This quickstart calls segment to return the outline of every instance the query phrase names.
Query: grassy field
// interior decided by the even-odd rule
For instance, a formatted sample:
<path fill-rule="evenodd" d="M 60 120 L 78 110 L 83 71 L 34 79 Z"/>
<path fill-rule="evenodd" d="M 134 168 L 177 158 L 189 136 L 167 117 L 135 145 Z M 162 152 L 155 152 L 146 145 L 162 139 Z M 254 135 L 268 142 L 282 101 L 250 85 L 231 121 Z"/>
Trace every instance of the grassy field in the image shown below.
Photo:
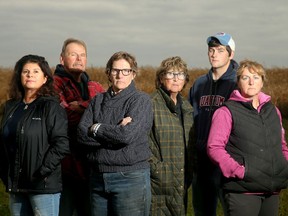
<path fill-rule="evenodd" d="M 6 194 L 4 186 L 1 181 L 0 179 L 0 215 L 3 216 L 7 216 L 11 214 L 9 214 L 8 201 L 8 197 L 9 199 L 7 192 Z"/>
<path fill-rule="evenodd" d="M 264 91 L 265 92 L 272 96 L 272 101 L 277 105 L 281 112 L 283 117 L 283 124 L 286 131 L 286 139 L 287 141 L 288 117 L 288 90 L 287 86 L 288 80 L 288 68 L 269 68 L 265 70 L 267 71 L 268 82 L 265 84 Z M 154 92 L 155 86 L 155 72 L 156 68 L 147 66 L 140 68 L 136 78 L 136 84 L 138 88 L 148 93 Z M 9 81 L 11 76 L 11 68 L 0 68 L 0 103 L 3 103 L 7 98 L 7 90 L 9 85 Z M 107 78 L 104 72 L 104 68 L 95 68 L 91 67 L 86 70 L 91 79 L 100 82 L 106 89 L 108 86 Z M 8 195 L 5 190 L 0 180 L 0 216 L 9 216 L 8 203 Z M 193 68 L 189 70 L 190 80 L 186 87 L 182 93 L 187 98 L 189 88 L 191 87 L 195 79 L 201 75 L 207 73 L 207 69 L 195 69 Z M 281 195 L 280 208 L 280 216 L 288 216 L 288 189 L 282 191 Z M 188 215 L 193 216 L 192 206 L 191 202 L 191 188 L 189 191 L 189 198 Z M 221 207 L 219 205 L 217 213 L 218 216 L 222 216 L 223 215 Z"/>

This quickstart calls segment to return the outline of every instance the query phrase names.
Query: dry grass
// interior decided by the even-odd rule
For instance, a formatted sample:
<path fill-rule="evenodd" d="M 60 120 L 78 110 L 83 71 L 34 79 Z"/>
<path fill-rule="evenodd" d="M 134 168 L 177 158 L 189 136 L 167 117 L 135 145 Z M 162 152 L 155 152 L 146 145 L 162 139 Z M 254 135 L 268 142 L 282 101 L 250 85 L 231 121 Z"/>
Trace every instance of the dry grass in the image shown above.
<path fill-rule="evenodd" d="M 0 103 L 3 103 L 7 98 L 7 93 L 9 85 L 9 84 L 11 77 L 11 70 L 13 69 L 4 68 L 0 67 L 0 75 L 1 73 L 0 80 Z"/>
<path fill-rule="evenodd" d="M 144 67 L 140 67 L 138 71 L 136 76 L 135 81 L 137 88 L 148 93 L 152 93 L 155 89 L 155 80 L 157 67 L 152 67 L 146 66 Z M 105 73 L 105 68 L 89 68 L 88 67 L 87 72 L 89 75 L 91 80 L 96 80 L 102 84 L 105 88 L 109 88 L 108 87 L 107 77 Z M 188 94 L 189 87 L 191 87 L 195 79 L 199 76 L 207 72 L 207 70 L 205 69 L 191 69 L 190 71 L 189 69 L 189 74 L 190 80 L 186 87 L 182 92 L 185 98 Z"/>
<path fill-rule="evenodd" d="M 276 104 L 282 113 L 283 117 L 288 118 L 288 90 L 287 86 L 288 80 L 288 68 L 274 68 L 270 69 L 267 69 L 267 77 L 268 81 L 265 83 L 264 92 L 272 96 L 272 101 Z M 138 73 L 135 81 L 138 88 L 139 89 L 148 93 L 154 92 L 155 88 L 155 73 L 157 68 L 153 67 L 141 67 Z M 108 86 L 107 78 L 103 68 L 88 68 L 87 72 L 92 80 L 96 80 L 102 84 L 106 89 Z M 194 82 L 199 76 L 207 73 L 208 69 L 189 69 L 189 75 L 190 79 L 182 93 L 184 97 L 187 97 L 190 88 Z"/>
<path fill-rule="evenodd" d="M 270 68 L 266 69 L 268 81 L 265 85 L 264 90 L 267 93 L 272 96 L 272 101 L 277 105 L 282 113 L 283 117 L 288 118 L 288 90 L 287 86 L 288 80 L 288 68 Z M 155 73 L 157 68 L 153 67 L 146 66 L 144 67 L 140 67 L 135 81 L 138 89 L 139 89 L 148 93 L 152 93 L 155 89 Z M 12 68 L 6 68 L 0 67 L 0 103 L 4 102 L 7 98 L 7 92 L 11 75 Z M 95 80 L 102 84 L 107 90 L 108 87 L 108 83 L 104 68 L 102 67 L 91 67 L 86 70 L 91 80 Z M 186 86 L 182 93 L 184 97 L 187 97 L 189 89 L 197 78 L 201 75 L 207 73 L 208 69 L 199 69 L 190 69 L 189 72 L 190 81 Z M 54 68 L 51 69 L 54 71 Z"/>

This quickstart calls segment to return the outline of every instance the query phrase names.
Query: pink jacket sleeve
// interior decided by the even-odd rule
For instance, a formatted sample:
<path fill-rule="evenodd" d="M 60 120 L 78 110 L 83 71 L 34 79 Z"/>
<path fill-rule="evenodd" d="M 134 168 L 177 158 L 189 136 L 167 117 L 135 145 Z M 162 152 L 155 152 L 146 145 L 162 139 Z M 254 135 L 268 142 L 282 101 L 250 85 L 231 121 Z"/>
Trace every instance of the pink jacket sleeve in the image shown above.
<path fill-rule="evenodd" d="M 207 144 L 207 153 L 211 160 L 220 167 L 223 175 L 228 178 L 232 177 L 242 179 L 244 179 L 245 167 L 241 165 L 231 157 L 225 149 L 227 143 L 231 132 L 232 126 L 232 117 L 230 112 L 227 107 L 223 106 L 215 111 L 213 117 Z"/>
<path fill-rule="evenodd" d="M 288 150 L 287 143 L 285 139 L 285 131 L 282 125 L 282 117 L 280 112 L 278 108 L 276 108 L 278 116 L 279 116 L 281 124 L 282 132 L 282 138 L 281 136 L 282 140 L 281 138 L 282 142 L 282 149 L 284 156 L 288 162 Z"/>

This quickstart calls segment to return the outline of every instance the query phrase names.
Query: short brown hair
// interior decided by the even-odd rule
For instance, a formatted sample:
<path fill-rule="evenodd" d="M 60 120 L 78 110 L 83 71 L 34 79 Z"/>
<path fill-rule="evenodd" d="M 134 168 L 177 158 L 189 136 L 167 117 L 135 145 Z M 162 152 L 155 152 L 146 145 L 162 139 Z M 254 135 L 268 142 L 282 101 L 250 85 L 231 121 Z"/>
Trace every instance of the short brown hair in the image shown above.
<path fill-rule="evenodd" d="M 67 46 L 71 43 L 75 43 L 83 46 L 85 50 L 87 56 L 87 50 L 86 43 L 84 41 L 77 39 L 73 38 L 69 38 L 65 40 L 63 44 L 61 52 L 61 56 L 63 56 L 65 53 Z"/>
<path fill-rule="evenodd" d="M 185 73 L 186 77 L 184 86 L 182 87 L 184 88 L 186 84 L 187 83 L 189 82 L 189 78 L 187 65 L 186 62 L 181 59 L 181 57 L 177 56 L 173 56 L 175 57 L 170 57 L 165 59 L 161 62 L 160 66 L 156 72 L 156 78 L 155 82 L 156 88 L 162 87 L 161 86 L 161 79 L 165 74 L 167 72 L 171 69 L 176 69 Z"/>
<path fill-rule="evenodd" d="M 246 59 L 240 62 L 239 65 L 237 72 L 237 80 L 238 82 L 245 68 L 247 68 L 251 74 L 257 74 L 262 77 L 263 82 L 264 81 L 268 80 L 266 78 L 266 73 L 263 66 L 260 64 L 258 62 Z"/>
<path fill-rule="evenodd" d="M 126 60 L 130 65 L 131 69 L 136 73 L 138 68 L 137 67 L 137 63 L 136 58 L 132 55 L 128 53 L 123 51 L 120 51 L 113 54 L 108 61 L 106 65 L 106 73 L 108 76 L 112 68 L 114 62 L 119 60 L 122 59 Z"/>
<path fill-rule="evenodd" d="M 218 39 L 214 38 L 212 38 L 208 44 L 208 47 L 216 47 L 223 46 L 219 41 Z M 232 53 L 232 50 L 230 46 L 228 45 L 229 46 L 225 46 L 227 51 L 229 54 L 230 57 Z"/>

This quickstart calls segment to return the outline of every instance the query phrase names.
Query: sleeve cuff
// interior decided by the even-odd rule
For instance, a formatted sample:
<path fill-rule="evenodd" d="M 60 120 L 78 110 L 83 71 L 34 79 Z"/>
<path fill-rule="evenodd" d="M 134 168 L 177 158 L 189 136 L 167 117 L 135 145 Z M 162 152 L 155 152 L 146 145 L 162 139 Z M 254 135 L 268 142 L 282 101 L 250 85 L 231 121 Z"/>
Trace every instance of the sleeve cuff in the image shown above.
<path fill-rule="evenodd" d="M 101 125 L 101 123 L 97 123 L 93 125 L 92 128 L 92 133 L 95 138 L 97 134 L 97 132 L 98 130 Z"/>

